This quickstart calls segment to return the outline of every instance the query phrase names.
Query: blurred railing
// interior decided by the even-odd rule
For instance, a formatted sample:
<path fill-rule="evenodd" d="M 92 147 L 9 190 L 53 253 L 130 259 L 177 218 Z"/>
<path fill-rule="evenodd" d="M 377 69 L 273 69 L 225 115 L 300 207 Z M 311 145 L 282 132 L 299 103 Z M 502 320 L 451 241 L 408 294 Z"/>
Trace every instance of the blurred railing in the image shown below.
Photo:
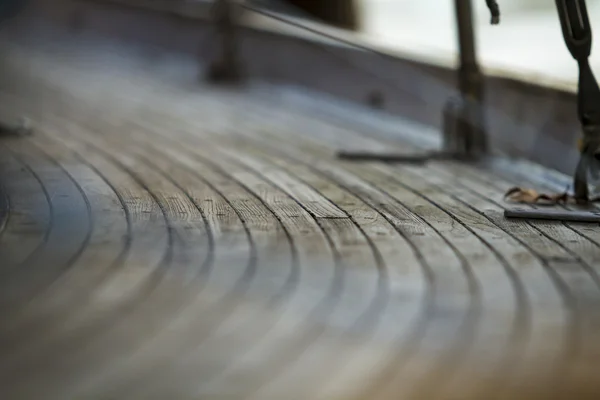
<path fill-rule="evenodd" d="M 211 9 L 216 0 L 87 0 L 102 3 L 114 4 L 128 7 L 144 9 L 186 17 L 209 20 L 212 19 L 213 15 Z"/>
<path fill-rule="evenodd" d="M 340 152 L 341 157 L 353 160 L 380 160 L 402 162 L 424 162 L 431 158 L 452 158 L 464 160 L 477 160 L 488 151 L 484 99 L 483 80 L 477 62 L 471 0 L 455 0 L 455 11 L 458 28 L 458 39 L 460 47 L 460 63 L 458 71 L 458 94 L 449 100 L 444 110 L 443 121 L 443 148 L 437 151 L 425 153 L 421 155 L 375 154 L 361 152 Z M 216 0 L 215 5 L 215 18 L 217 31 L 221 40 L 221 50 L 217 59 L 213 61 L 208 71 L 208 76 L 211 81 L 230 82 L 238 82 L 242 75 L 239 53 L 236 49 L 240 39 L 237 30 L 240 8 L 287 24 L 351 47 L 372 53 L 382 58 L 390 58 L 388 54 L 339 36 L 333 35 L 309 26 L 303 20 L 293 20 L 276 12 L 255 5 L 251 2 L 231 0 Z M 307 14 L 296 8 L 286 7 L 280 2 L 279 7 L 282 11 L 291 8 L 291 14 L 309 19 Z"/>
<path fill-rule="evenodd" d="M 238 33 L 239 67 L 252 77 L 301 85 L 320 90 L 341 98 L 364 103 L 436 128 L 442 127 L 444 104 L 458 93 L 456 60 L 444 54 L 439 55 L 434 52 L 395 51 L 387 46 L 379 47 L 373 39 L 359 33 L 350 33 L 327 26 L 303 12 L 283 3 L 272 0 L 268 3 L 256 1 L 235 1 Z M 481 79 L 489 89 L 485 106 L 488 132 L 493 150 L 524 157 L 567 173 L 572 172 L 578 153 L 574 144 L 579 132 L 574 108 L 575 98 L 572 92 L 536 84 L 530 80 L 507 78 L 502 74 L 492 75 L 488 74 Z M 162 14 L 213 21 L 211 1 L 149 0 L 78 0 L 82 2 L 110 3 L 158 11 Z M 201 40 L 209 46 L 212 60 L 224 41 L 219 39 L 217 25 L 204 23 L 214 32 Z M 160 40 L 179 46 L 178 41 L 193 31 L 185 28 L 168 40 Z M 455 36 L 449 39 L 447 34 L 438 40 L 458 42 Z M 435 18 L 427 21 L 415 21 L 424 25 L 437 23 Z M 472 0 L 479 8 L 486 6 L 483 0 Z M 572 63 L 571 59 L 565 54 L 566 63 Z M 561 34 L 557 23 L 557 36 Z M 190 40 L 187 48 L 192 49 Z M 412 7 L 420 6 L 412 2 Z"/>

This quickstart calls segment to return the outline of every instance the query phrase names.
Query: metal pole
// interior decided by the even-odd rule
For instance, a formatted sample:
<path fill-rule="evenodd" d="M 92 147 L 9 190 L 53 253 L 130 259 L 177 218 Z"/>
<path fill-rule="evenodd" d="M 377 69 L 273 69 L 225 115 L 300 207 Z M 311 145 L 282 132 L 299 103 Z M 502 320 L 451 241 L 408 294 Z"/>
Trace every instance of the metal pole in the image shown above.
<path fill-rule="evenodd" d="M 582 203 L 586 203 L 590 200 L 589 196 L 588 177 L 593 179 L 597 182 L 600 177 L 600 88 L 589 63 L 592 47 L 592 30 L 585 0 L 555 0 L 565 43 L 572 56 L 577 62 L 579 71 L 578 90 L 578 99 L 577 110 L 583 133 L 580 150 L 580 159 L 574 175 L 574 188 L 576 200 Z"/>
<path fill-rule="evenodd" d="M 238 45 L 239 37 L 237 33 L 237 21 L 234 0 L 217 0 L 214 6 L 214 14 L 216 29 L 220 39 L 220 53 L 215 61 L 210 65 L 208 70 L 207 79 L 212 82 L 227 83 L 239 83 L 242 79 L 241 66 L 240 66 Z"/>
<path fill-rule="evenodd" d="M 487 153 L 488 148 L 484 109 L 484 93 L 483 78 L 477 62 L 472 7 L 471 0 L 455 0 L 455 9 L 458 32 L 460 63 L 458 70 L 458 86 L 459 96 L 451 98 L 444 107 L 442 129 L 444 145 L 441 151 L 428 152 L 420 155 L 388 154 L 361 152 L 339 152 L 338 156 L 344 159 L 356 161 L 380 161 L 406 163 L 423 163 L 432 159 L 450 159 L 466 161 L 475 160 Z M 499 24 L 500 14 L 499 8 L 495 0 L 485 0 L 490 11 L 492 24 Z"/>
<path fill-rule="evenodd" d="M 459 88 L 461 95 L 476 100 L 481 100 L 482 91 L 481 76 L 477 60 L 471 0 L 455 0 L 455 8 L 459 46 L 459 57 L 460 61 L 459 74 Z"/>
<path fill-rule="evenodd" d="M 443 126 L 446 151 L 453 152 L 469 158 L 478 156 L 487 153 L 487 138 L 485 126 L 484 109 L 483 105 L 484 101 L 483 78 L 477 60 L 475 35 L 473 24 L 473 14 L 471 0 L 455 0 L 455 10 L 457 26 L 459 47 L 459 55 L 458 82 L 459 98 L 450 100 L 444 111 L 444 122 Z"/>

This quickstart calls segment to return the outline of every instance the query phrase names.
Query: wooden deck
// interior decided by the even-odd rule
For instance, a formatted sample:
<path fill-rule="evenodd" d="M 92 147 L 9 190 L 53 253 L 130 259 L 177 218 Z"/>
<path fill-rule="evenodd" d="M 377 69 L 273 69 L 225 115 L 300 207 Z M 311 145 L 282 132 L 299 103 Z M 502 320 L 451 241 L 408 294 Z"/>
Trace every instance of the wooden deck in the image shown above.
<path fill-rule="evenodd" d="M 0 140 L 0 312 L 0 397 L 7 399 L 466 399 L 599 398 L 600 386 L 597 369 L 600 295 L 600 228 L 593 224 L 505 221 L 502 194 L 508 187 L 526 182 L 497 168 L 436 162 L 425 167 L 343 163 L 332 156 L 338 148 L 415 150 L 420 141 L 411 139 L 409 123 L 348 107 L 344 113 L 317 96 L 307 98 L 288 88 L 254 85 L 241 90 L 211 88 L 198 83 L 196 65 L 150 49 L 123 49 L 104 43 L 80 43 L 61 48 L 4 45 L 0 102 L 2 115 L 28 114 L 37 129 L 32 137 Z"/>

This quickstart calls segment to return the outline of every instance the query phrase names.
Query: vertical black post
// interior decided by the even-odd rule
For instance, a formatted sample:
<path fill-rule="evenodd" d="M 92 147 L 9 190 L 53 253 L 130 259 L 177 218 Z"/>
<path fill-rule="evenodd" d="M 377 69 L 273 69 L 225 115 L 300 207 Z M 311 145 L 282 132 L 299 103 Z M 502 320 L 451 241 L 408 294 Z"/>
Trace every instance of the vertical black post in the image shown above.
<path fill-rule="evenodd" d="M 237 83 L 242 80 L 242 76 L 239 55 L 239 50 L 238 46 L 239 36 L 237 30 L 236 5 L 234 0 L 216 0 L 213 11 L 216 30 L 220 41 L 220 46 L 217 46 L 220 53 L 210 66 L 208 70 L 207 79 L 212 82 L 225 83 Z"/>
<path fill-rule="evenodd" d="M 459 98 L 450 100 L 444 111 L 444 134 L 446 151 L 456 152 L 458 156 L 471 157 L 476 157 L 487 152 L 487 138 L 485 126 L 483 78 L 477 60 L 475 36 L 473 24 L 473 14 L 471 0 L 455 0 L 455 10 L 457 26 L 459 47 L 459 55 L 458 82 Z"/>
<path fill-rule="evenodd" d="M 488 147 L 484 101 L 484 91 L 483 78 L 477 60 L 472 5 L 471 0 L 455 0 L 455 9 L 458 32 L 460 63 L 458 70 L 458 86 L 459 96 L 450 98 L 444 107 L 442 127 L 443 139 L 443 151 L 428 152 L 424 154 L 415 156 L 398 154 L 386 154 L 362 152 L 341 152 L 337 155 L 342 159 L 367 161 L 374 160 L 390 162 L 423 163 L 430 159 L 457 159 L 465 161 L 477 160 L 488 152 Z M 500 10 L 495 0 L 485 0 L 491 14 L 491 24 L 495 25 L 500 22 Z"/>
<path fill-rule="evenodd" d="M 580 159 L 574 175 L 574 188 L 576 201 L 584 203 L 589 200 L 588 176 L 592 178 L 597 182 L 600 176 L 600 88 L 589 63 L 592 46 L 592 30 L 585 0 L 555 0 L 565 43 L 573 58 L 577 61 L 579 70 L 577 110 L 583 133 L 580 151 Z"/>
<path fill-rule="evenodd" d="M 8 23 L 13 18 L 18 17 L 19 13 L 23 11 L 28 4 L 28 1 L 10 0 L 0 2 L 0 24 Z M 0 121 L 0 137 L 7 136 L 13 136 L 32 133 L 32 129 L 27 119 L 22 117 L 17 123 L 11 123 L 3 121 Z"/>
<path fill-rule="evenodd" d="M 479 100 L 482 94 L 481 86 L 481 75 L 477 61 L 476 54 L 476 49 L 471 0 L 455 0 L 455 9 L 458 35 L 460 64 L 459 69 L 459 88 L 461 95 L 467 97 Z"/>

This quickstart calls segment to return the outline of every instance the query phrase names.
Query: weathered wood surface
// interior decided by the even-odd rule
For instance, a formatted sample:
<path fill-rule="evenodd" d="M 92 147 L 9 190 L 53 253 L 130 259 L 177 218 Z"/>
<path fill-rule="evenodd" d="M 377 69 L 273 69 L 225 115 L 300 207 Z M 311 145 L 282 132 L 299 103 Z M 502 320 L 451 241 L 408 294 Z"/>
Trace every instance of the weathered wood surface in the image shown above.
<path fill-rule="evenodd" d="M 333 158 L 337 148 L 414 151 L 399 122 L 397 139 L 377 135 L 378 123 L 355 124 L 285 95 L 286 91 L 258 86 L 226 91 L 201 86 L 195 66 L 167 57 L 147 66 L 125 49 L 86 46 L 57 49 L 8 46 L 0 88 L 2 115 L 29 114 L 36 127 L 35 136 L 0 140 L 0 244 L 0 309 L 4 320 L 0 328 L 0 397 L 10 399 L 336 399 L 533 398 L 598 398 L 600 391 L 597 368 L 600 291 L 600 229 L 597 224 L 504 220 L 502 194 L 510 185 L 526 183 L 502 171 L 441 161 L 422 166 L 349 163 Z"/>

